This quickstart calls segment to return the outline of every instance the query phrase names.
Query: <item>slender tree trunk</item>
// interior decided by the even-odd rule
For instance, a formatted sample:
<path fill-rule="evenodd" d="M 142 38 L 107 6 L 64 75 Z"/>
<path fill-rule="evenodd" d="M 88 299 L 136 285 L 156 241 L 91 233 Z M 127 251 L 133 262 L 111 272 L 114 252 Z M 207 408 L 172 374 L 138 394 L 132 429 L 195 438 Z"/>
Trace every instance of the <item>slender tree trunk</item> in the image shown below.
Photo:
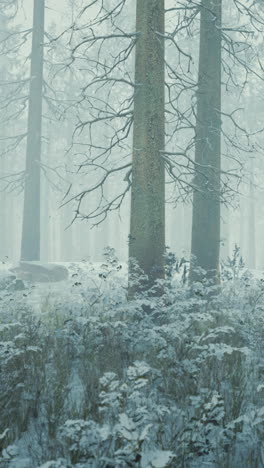
<path fill-rule="evenodd" d="M 197 97 L 196 135 L 195 152 L 195 161 L 196 165 L 195 186 L 193 198 L 192 243 L 191 251 L 192 257 L 190 276 L 190 282 L 202 279 L 196 267 L 205 270 L 207 278 L 211 278 L 216 284 L 219 280 L 220 221 L 220 178 L 221 156 L 221 29 L 221 0 L 202 0 L 200 16 L 200 44 L 199 73 Z"/>
<path fill-rule="evenodd" d="M 21 250 L 21 260 L 40 260 L 40 170 L 41 148 L 42 112 L 43 67 L 43 52 L 44 30 L 44 0 L 34 0 L 33 30 L 30 81 L 30 94 L 29 99 L 28 122 L 27 149 L 26 156 L 26 174 L 24 196 L 24 203 Z"/>
<path fill-rule="evenodd" d="M 255 227 L 256 223 L 255 216 L 255 198 L 254 175 L 254 166 L 253 159 L 251 159 L 250 174 L 249 200 L 248 233 L 248 243 L 247 241 L 248 249 L 248 267 L 252 269 L 256 269 L 256 252 L 255 231 Z"/>
<path fill-rule="evenodd" d="M 244 224 L 246 214 L 245 205 L 245 201 L 243 196 L 240 196 L 240 214 L 239 219 L 240 223 L 239 224 L 239 241 L 240 253 L 243 259 L 244 261 L 245 259 L 245 222 Z M 246 188 L 244 185 L 244 190 L 246 190 Z"/>
<path fill-rule="evenodd" d="M 40 224 L 41 226 L 41 233 L 40 252 L 41 250 L 40 260 L 45 262 L 49 262 L 50 237 L 51 209 L 50 205 L 51 193 L 50 182 L 47 177 L 43 177 L 41 185 L 41 197 L 40 210 L 42 219 Z M 52 142 L 56 140 L 55 135 L 57 136 L 56 128 L 53 121 L 49 120 L 46 124 L 46 128 L 47 136 L 48 140 L 45 146 L 45 153 L 42 148 L 42 159 L 49 168 L 50 165 L 50 155 L 53 153 L 57 153 L 53 149 Z"/>
<path fill-rule="evenodd" d="M 230 231 L 230 215 L 228 207 L 227 207 L 223 205 L 221 207 L 221 245 L 220 252 L 221 260 L 225 262 L 227 259 L 229 255 L 229 250 L 230 240 L 229 238 L 230 234 L 229 229 Z"/>
<path fill-rule="evenodd" d="M 139 34 L 136 46 L 135 73 L 135 80 L 136 88 L 134 102 L 134 121 L 131 204 L 129 246 L 129 259 L 135 259 L 139 266 L 148 277 L 144 285 L 145 288 L 151 287 L 157 278 L 164 278 L 165 228 L 165 178 L 164 163 L 160 153 L 165 147 L 164 112 L 164 40 L 162 36 L 164 32 L 164 0 L 137 0 L 137 6 L 136 29 Z M 130 282 L 129 294 L 133 296 L 135 289 Z M 130 280 L 134 267 L 130 267 Z"/>
<path fill-rule="evenodd" d="M 61 229 L 60 227 L 61 235 L 61 261 L 65 261 L 69 262 L 74 260 L 73 248 L 74 244 L 73 233 L 74 235 L 74 226 L 71 224 L 73 216 L 74 215 L 72 206 L 70 204 L 66 204 L 61 210 Z M 66 176 L 67 179 L 67 173 Z"/>
<path fill-rule="evenodd" d="M 6 261 L 7 259 L 6 257 L 10 257 L 10 236 L 12 231 L 8 232 L 13 220 L 12 215 L 13 214 L 10 210 L 10 200 L 13 194 L 9 194 L 9 197 L 6 191 L 0 190 L 0 217 L 2 225 L 1 239 L 0 246 L 0 261 Z M 0 158 L 0 164 L 1 173 L 5 174 L 7 173 L 6 166 L 7 166 L 6 161 L 6 156 Z M 9 221 L 11 217 L 11 222 Z M 10 258 L 7 260 L 10 261 Z"/>

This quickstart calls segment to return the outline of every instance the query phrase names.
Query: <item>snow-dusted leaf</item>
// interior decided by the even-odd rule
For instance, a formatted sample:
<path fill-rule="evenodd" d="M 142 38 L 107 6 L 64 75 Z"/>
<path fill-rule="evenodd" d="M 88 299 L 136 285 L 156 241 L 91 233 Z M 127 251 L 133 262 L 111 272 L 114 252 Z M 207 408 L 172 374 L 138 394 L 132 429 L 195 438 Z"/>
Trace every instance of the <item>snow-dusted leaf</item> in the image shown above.
<path fill-rule="evenodd" d="M 141 467 L 144 468 L 166 468 L 172 460 L 174 455 L 173 452 L 169 451 L 157 450 L 151 450 L 142 454 Z"/>
<path fill-rule="evenodd" d="M 68 468 L 69 466 L 66 460 L 60 459 L 59 459 L 55 461 L 49 461 L 45 463 L 38 467 L 39 468 Z"/>
<path fill-rule="evenodd" d="M 133 380 L 141 377 L 146 377 L 149 373 L 150 369 L 149 365 L 142 361 L 135 361 L 134 364 L 127 369 L 127 375 L 129 379 Z"/>
<path fill-rule="evenodd" d="M 119 420 L 120 422 L 118 428 L 119 433 L 126 439 L 130 441 L 138 439 L 139 435 L 136 429 L 136 426 L 133 420 L 126 415 L 128 414 L 123 413 L 119 415 Z"/>
<path fill-rule="evenodd" d="M 124 427 L 129 430 L 133 430 L 135 429 L 135 425 L 132 419 L 128 417 L 126 413 L 123 413 L 119 415 L 120 424 Z"/>
<path fill-rule="evenodd" d="M 11 429 L 7 428 L 0 434 L 0 440 L 3 440 L 7 435 L 10 430 Z"/>
<path fill-rule="evenodd" d="M 141 441 L 145 440 L 148 436 L 148 435 L 150 429 L 153 425 L 151 424 L 149 424 L 145 426 L 140 435 L 139 440 Z"/>
<path fill-rule="evenodd" d="M 18 455 L 18 449 L 16 445 L 10 445 L 4 449 L 3 450 L 2 455 L 5 460 L 10 460 Z"/>
<path fill-rule="evenodd" d="M 264 390 L 264 384 L 261 384 L 257 386 L 257 392 L 262 392 L 260 391 Z"/>
<path fill-rule="evenodd" d="M 10 329 L 15 328 L 21 326 L 20 322 L 12 322 L 14 323 L 0 324 L 0 333 L 5 331 L 9 331 Z"/>
<path fill-rule="evenodd" d="M 36 346 L 27 346 L 27 351 L 38 352 L 42 351 L 40 350 L 42 349 Z"/>

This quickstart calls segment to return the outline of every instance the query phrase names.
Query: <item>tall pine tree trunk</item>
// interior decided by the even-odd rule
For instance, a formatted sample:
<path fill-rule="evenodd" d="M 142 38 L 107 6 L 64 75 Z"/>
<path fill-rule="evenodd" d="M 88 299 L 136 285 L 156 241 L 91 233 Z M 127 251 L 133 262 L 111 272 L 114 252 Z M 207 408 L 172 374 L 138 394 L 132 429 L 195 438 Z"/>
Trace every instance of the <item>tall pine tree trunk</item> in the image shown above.
<path fill-rule="evenodd" d="M 226 262 L 227 258 L 229 257 L 230 233 L 230 217 L 229 208 L 222 204 L 221 209 L 221 239 L 220 256 L 222 261 Z"/>
<path fill-rule="evenodd" d="M 6 257 L 10 256 L 9 248 L 10 250 L 10 238 L 11 232 L 8 232 L 12 221 L 12 218 L 10 215 L 10 204 L 11 195 L 13 198 L 13 194 L 7 194 L 5 190 L 4 191 L 0 190 L 0 217 L 2 225 L 1 237 L 0 248 L 0 261 L 6 261 Z M 5 175 L 7 171 L 6 157 L 0 156 L 0 167 L 1 173 Z M 8 261 L 12 260 L 8 257 Z M 10 220 L 10 216 L 11 218 L 11 223 Z"/>
<path fill-rule="evenodd" d="M 196 132 L 195 141 L 195 162 L 196 166 L 195 185 L 193 200 L 192 243 L 191 251 L 192 257 L 190 276 L 190 282 L 200 280 L 202 276 L 197 272 L 197 267 L 205 270 L 207 278 L 211 278 L 216 284 L 219 280 L 220 221 L 220 179 L 221 157 L 221 30 L 221 0 L 202 0 L 200 15 L 200 43 L 199 72 L 197 98 Z"/>
<path fill-rule="evenodd" d="M 245 220 L 246 214 L 245 205 L 245 201 L 244 196 L 240 195 L 240 208 L 239 227 L 239 242 L 240 252 L 243 258 L 244 260 L 245 258 Z M 246 188 L 246 187 L 242 185 L 241 188 L 241 192 L 247 189 Z"/>
<path fill-rule="evenodd" d="M 41 148 L 42 112 L 43 67 L 43 52 L 44 30 L 44 0 L 34 0 L 33 30 L 32 43 L 30 80 L 30 90 L 28 116 L 27 150 L 26 155 L 26 172 L 24 196 L 24 203 L 21 250 L 21 260 L 40 260 L 40 170 Z"/>
<path fill-rule="evenodd" d="M 164 32 L 164 0 L 137 0 L 136 29 L 139 35 L 136 46 L 135 73 L 134 122 L 133 145 L 132 182 L 130 227 L 129 244 L 129 259 L 135 259 L 140 267 L 149 278 L 144 285 L 145 288 L 151 287 L 157 278 L 164 278 L 165 225 L 165 183 L 164 164 L 161 154 L 165 144 L 164 115 L 164 40 L 162 36 Z M 130 296 L 134 294 L 135 290 L 130 281 Z M 130 279 L 134 268 L 130 267 Z"/>
<path fill-rule="evenodd" d="M 249 207 L 248 226 L 248 253 L 247 251 L 248 257 L 248 267 L 252 269 L 256 269 L 256 240 L 255 242 L 256 233 L 255 204 L 255 196 L 254 173 L 254 162 L 251 158 L 250 165 L 250 179 L 249 204 L 248 209 Z"/>

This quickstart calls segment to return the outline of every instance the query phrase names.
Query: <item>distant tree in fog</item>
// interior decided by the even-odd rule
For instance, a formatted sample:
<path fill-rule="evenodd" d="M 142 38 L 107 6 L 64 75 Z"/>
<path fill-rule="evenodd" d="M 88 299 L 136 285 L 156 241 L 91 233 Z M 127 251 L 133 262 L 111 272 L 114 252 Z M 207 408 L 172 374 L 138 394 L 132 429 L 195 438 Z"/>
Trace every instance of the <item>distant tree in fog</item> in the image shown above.
<path fill-rule="evenodd" d="M 32 43 L 29 98 L 28 111 L 27 145 L 26 158 L 26 169 L 24 193 L 23 226 L 22 224 L 21 257 L 22 260 L 40 260 L 40 195 L 41 149 L 42 127 L 42 109 L 43 87 L 43 57 L 44 35 L 44 18 L 45 4 L 44 0 L 34 0 L 33 28 L 32 35 Z"/>
<path fill-rule="evenodd" d="M 201 279 L 197 268 L 201 268 L 206 271 L 208 276 L 215 282 L 219 281 L 220 222 L 220 187 L 221 165 L 221 43 L 222 9 L 222 0 L 202 0 L 200 11 L 200 37 L 199 70 L 197 93 L 197 104 L 195 138 L 195 159 L 196 169 L 194 183 L 192 233 L 191 253 L 193 257 L 191 264 L 190 280 Z"/>
<path fill-rule="evenodd" d="M 26 135 L 23 123 L 26 98 L 27 79 L 24 75 L 24 65 L 21 56 L 18 52 L 21 44 L 20 30 L 16 22 L 15 16 L 17 11 L 17 3 L 13 1 L 0 1 L 0 66 L 1 70 L 0 91 L 0 207 L 1 229 L 0 256 L 1 260 L 8 258 L 12 258 L 15 246 L 16 236 L 13 226 L 17 226 L 17 221 L 19 213 L 19 206 L 13 203 L 14 197 L 13 191 L 21 187 L 21 182 L 23 178 L 23 162 L 21 159 L 21 152 L 23 152 Z M 20 150 L 20 158 L 17 157 Z M 27 34 L 25 30 L 23 34 Z"/>
<path fill-rule="evenodd" d="M 19 195 L 24 192 L 23 226 L 22 239 L 20 239 L 20 223 L 17 218 L 20 213 L 20 200 L 11 211 L 14 222 L 9 222 L 6 226 L 9 232 L 9 240 L 14 236 L 20 240 L 19 254 L 22 259 L 40 259 L 40 236 L 42 239 L 41 243 L 45 256 L 47 251 L 47 236 L 43 235 L 44 230 L 39 224 L 48 225 L 49 213 L 46 213 L 46 221 L 41 215 L 41 211 L 48 198 L 48 193 L 40 200 L 40 190 L 42 175 L 46 176 L 42 190 L 50 186 L 59 191 L 60 181 L 64 183 L 62 194 L 65 188 L 65 178 L 63 173 L 58 173 L 57 166 L 61 164 L 61 150 L 58 154 L 58 148 L 61 143 L 63 125 L 58 123 L 64 111 L 56 89 L 54 90 L 51 82 L 56 69 L 58 54 L 63 53 L 50 46 L 43 64 L 43 45 L 47 49 L 50 38 L 54 31 L 54 24 L 49 28 L 50 34 L 46 32 L 40 23 L 44 21 L 44 6 L 40 1 L 35 8 L 34 25 L 24 28 L 18 23 L 15 6 L 21 8 L 21 4 L 15 5 L 14 1 L 13 9 L 5 7 L 2 17 L 8 23 L 1 26 L 0 49 L 1 62 L 3 70 L 1 83 L 0 106 L 2 113 L 0 143 L 1 166 L 0 183 L 0 189 L 3 193 L 2 198 L 3 211 L 7 210 L 11 202 Z M 56 128 L 60 130 L 59 138 L 53 138 L 52 147 L 49 141 L 49 121 L 53 121 L 54 135 Z M 56 151 L 56 159 L 47 154 L 48 146 L 50 151 Z M 22 156 L 26 152 L 26 164 Z M 16 246 L 15 258 L 18 254 L 18 246 Z M 12 197 L 7 196 L 9 192 L 13 192 Z M 45 74 L 43 79 L 43 67 Z M 32 36 L 34 29 L 34 40 Z"/>
<path fill-rule="evenodd" d="M 242 160 L 255 151 L 256 145 L 253 139 L 254 131 L 250 132 L 240 118 L 236 116 L 239 96 L 237 90 L 242 93 L 247 84 L 248 76 L 253 74 L 260 79 L 259 67 L 253 67 L 257 64 L 255 43 L 250 39 L 252 32 L 249 27 L 237 25 L 232 26 L 227 23 L 231 21 L 238 22 L 241 14 L 256 31 L 264 26 L 264 19 L 252 5 L 242 7 L 235 2 L 229 5 L 230 17 L 225 17 L 225 22 L 222 26 L 222 0 L 202 0 L 200 7 L 200 37 L 199 72 L 196 99 L 195 156 L 195 172 L 193 198 L 192 241 L 191 252 L 192 256 L 190 276 L 190 282 L 203 278 L 203 273 L 215 283 L 219 281 L 220 220 L 220 205 L 227 202 L 231 190 L 226 179 L 226 174 L 221 163 L 221 153 L 226 154 L 239 165 L 246 167 Z M 232 102 L 236 107 L 230 111 L 224 109 L 220 101 L 224 83 L 226 91 L 232 90 Z M 236 169 L 234 176 L 240 181 L 240 175 Z M 230 124 L 234 130 L 233 136 L 230 130 Z M 224 104 L 228 109 L 228 104 L 225 100 Z M 221 149 L 221 139 L 223 144 Z"/>

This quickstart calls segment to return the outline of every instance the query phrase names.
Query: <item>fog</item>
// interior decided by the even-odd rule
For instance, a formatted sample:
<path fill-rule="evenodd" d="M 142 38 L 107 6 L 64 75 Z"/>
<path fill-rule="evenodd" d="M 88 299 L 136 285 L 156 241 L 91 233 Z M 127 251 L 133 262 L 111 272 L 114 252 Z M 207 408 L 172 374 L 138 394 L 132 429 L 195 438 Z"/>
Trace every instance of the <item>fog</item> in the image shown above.
<path fill-rule="evenodd" d="M 256 468 L 264 467 L 263 437 L 264 417 L 263 397 L 264 283 L 264 132 L 263 118 L 264 8 L 260 0 L 0 0 L 0 422 L 0 468 Z"/>
<path fill-rule="evenodd" d="M 114 247 L 120 260 L 127 260 L 128 250 L 129 216 L 129 194 L 125 199 L 120 209 L 109 214 L 105 221 L 94 227 L 92 220 L 73 220 L 75 207 L 73 203 L 65 204 L 65 195 L 72 180 L 72 173 L 78 170 L 78 160 L 73 164 L 72 151 L 68 151 L 71 144 L 71 135 L 74 131 L 74 105 L 66 115 L 65 110 L 68 104 L 66 93 L 70 92 L 70 76 L 66 74 L 67 83 L 63 84 L 63 72 L 54 87 L 54 75 L 59 58 L 54 50 L 58 41 L 50 42 L 51 36 L 58 37 L 70 24 L 72 18 L 76 17 L 81 9 L 81 3 L 61 2 L 48 2 L 45 6 L 45 27 L 50 39 L 45 38 L 45 53 L 44 78 L 47 84 L 45 94 L 49 93 L 48 85 L 55 88 L 49 94 L 57 93 L 58 102 L 53 101 L 55 95 L 43 104 L 42 140 L 41 207 L 41 239 L 40 260 L 45 261 L 79 261 L 84 259 L 97 260 L 102 258 L 102 251 L 107 246 Z M 224 261 L 228 255 L 232 255 L 235 244 L 240 246 L 242 255 L 248 267 L 262 269 L 264 260 L 264 254 L 261 241 L 263 228 L 262 217 L 262 200 L 261 173 L 262 169 L 261 96 L 254 74 L 249 72 L 245 88 L 234 104 L 234 109 L 239 107 L 239 122 L 245 126 L 247 132 L 259 133 L 257 138 L 252 135 L 252 149 L 240 152 L 239 156 L 244 172 L 239 182 L 231 180 L 232 190 L 231 200 L 226 200 L 227 208 L 222 203 L 221 224 L 221 257 Z M 2 107 L 4 114 L 1 139 L 2 143 L 1 172 L 1 204 L 2 236 L 0 254 L 2 260 L 7 258 L 12 262 L 17 262 L 20 258 L 21 235 L 23 210 L 23 172 L 25 165 L 26 137 L 20 141 L 16 140 L 16 135 L 26 132 L 27 112 L 27 86 L 20 90 L 9 87 L 7 98 L 2 91 Z M 171 187 L 167 184 L 166 231 L 166 245 L 178 255 L 190 256 L 191 234 L 191 215 L 192 209 L 190 197 L 171 197 Z M 30 62 L 31 34 L 26 35 L 22 41 L 17 34 L 16 39 L 18 44 L 13 51 L 6 53 L 6 43 L 2 43 L 2 75 L 6 81 L 5 66 L 10 74 L 6 79 L 13 80 L 25 79 L 29 76 Z M 4 20 L 3 35 L 8 34 L 8 30 L 25 30 L 31 27 L 33 7 L 32 1 L 25 1 L 18 5 L 17 15 L 10 21 Z M 78 93 L 86 83 L 84 75 L 75 86 L 76 102 L 78 101 Z M 88 179 L 76 176 L 77 192 L 78 186 L 89 187 Z M 121 20 L 127 22 L 128 29 L 132 31 L 134 27 L 132 16 Z M 232 96 L 232 85 L 222 98 L 225 104 Z M 252 164 L 253 192 L 249 187 L 249 164 Z M 96 131 L 99 135 L 106 130 L 103 123 L 97 126 Z M 66 47 L 65 62 L 69 61 L 67 40 L 60 48 Z M 119 183 L 118 177 L 111 177 L 111 187 Z M 181 41 L 187 50 L 193 48 L 181 37 Z M 97 194 L 91 194 L 89 202 L 94 204 Z M 89 12 L 91 16 L 97 13 L 95 4 Z M 192 52 L 195 61 L 198 54 L 197 49 Z M 59 95 L 58 90 L 60 86 L 66 88 Z M 118 92 L 128 92 L 124 85 Z M 239 165 L 235 168 L 240 175 L 241 169 Z M 231 160 L 237 156 L 235 150 L 234 155 L 230 154 Z M 255 212 L 252 226 L 252 208 Z M 11 92 L 16 92 L 14 101 Z M 167 54 L 172 54 L 169 46 Z M 231 123 L 228 123 L 232 134 Z M 177 134 L 177 138 L 185 138 Z"/>

